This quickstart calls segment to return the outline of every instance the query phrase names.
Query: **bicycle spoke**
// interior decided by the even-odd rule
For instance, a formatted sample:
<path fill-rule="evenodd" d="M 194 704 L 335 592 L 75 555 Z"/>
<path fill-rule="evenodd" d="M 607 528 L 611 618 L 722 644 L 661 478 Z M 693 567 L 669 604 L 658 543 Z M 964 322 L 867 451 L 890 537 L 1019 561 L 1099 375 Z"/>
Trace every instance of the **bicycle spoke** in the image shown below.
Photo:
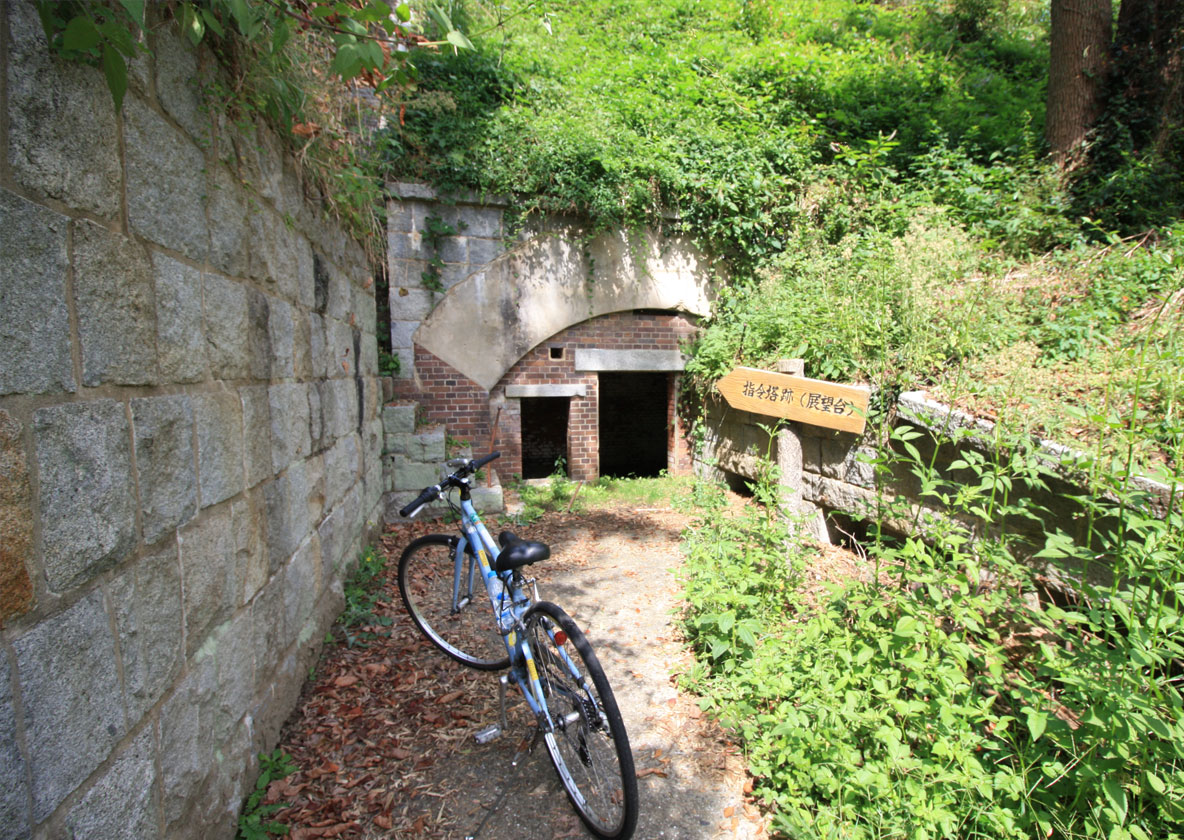
<path fill-rule="evenodd" d="M 527 620 L 528 640 L 535 657 L 539 680 L 551 720 L 551 730 L 543 735 L 551 759 L 574 807 L 591 831 L 601 838 L 623 838 L 631 836 L 637 813 L 637 790 L 632 758 L 621 717 L 599 663 L 579 628 L 556 606 L 546 603 L 536 604 Z"/>
<path fill-rule="evenodd" d="M 471 557 L 462 557 L 461 569 L 457 568 L 452 539 L 444 536 L 434 535 L 416 540 L 408 546 L 400 560 L 399 573 L 400 593 L 412 618 L 423 633 L 443 651 L 461 663 L 478 669 L 493 670 L 507 667 L 509 663 L 504 644 L 494 627 L 485 588 L 479 574 L 473 575 Z"/>

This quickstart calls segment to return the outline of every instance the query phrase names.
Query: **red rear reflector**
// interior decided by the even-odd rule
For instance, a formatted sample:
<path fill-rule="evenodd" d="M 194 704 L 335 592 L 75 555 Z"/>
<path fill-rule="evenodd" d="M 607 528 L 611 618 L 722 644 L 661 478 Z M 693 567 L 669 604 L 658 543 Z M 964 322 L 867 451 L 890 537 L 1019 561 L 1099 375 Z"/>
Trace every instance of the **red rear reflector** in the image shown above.
<path fill-rule="evenodd" d="M 554 639 L 557 645 L 562 646 L 567 642 L 568 638 L 564 632 L 560 630 L 557 630 L 554 635 Z"/>

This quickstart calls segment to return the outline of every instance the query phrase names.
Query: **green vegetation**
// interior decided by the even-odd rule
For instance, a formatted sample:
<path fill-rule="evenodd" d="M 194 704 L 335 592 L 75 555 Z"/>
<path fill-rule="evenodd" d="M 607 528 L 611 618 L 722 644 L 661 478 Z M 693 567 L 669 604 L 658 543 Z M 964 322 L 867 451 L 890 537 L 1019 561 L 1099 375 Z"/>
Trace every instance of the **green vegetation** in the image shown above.
<path fill-rule="evenodd" d="M 595 508 L 627 506 L 632 508 L 682 506 L 689 492 L 690 480 L 665 475 L 654 478 L 621 478 L 603 477 L 592 483 L 575 482 L 567 477 L 562 464 L 558 462 L 555 472 L 545 481 L 516 481 L 512 488 L 521 504 L 521 510 L 512 517 L 513 524 L 521 526 L 530 524 L 547 512 L 584 511 Z"/>
<path fill-rule="evenodd" d="M 1013 536 L 995 527 L 968 540 L 966 517 L 999 523 L 1005 517 L 1034 518 L 1025 490 L 1044 483 L 1050 470 L 1025 440 L 1008 441 L 1002 458 L 970 457 L 956 465 L 958 484 L 921 459 L 915 430 L 896 433 L 903 456 L 884 448 L 876 469 L 903 464 L 924 483 L 926 501 L 945 505 L 950 515 L 926 522 L 926 535 L 897 542 L 876 538 L 867 546 L 870 580 L 836 580 L 823 594 L 807 599 L 798 588 L 812 562 L 811 549 L 785 540 L 784 526 L 775 514 L 776 490 L 767 480 L 755 486 L 760 504 L 733 518 L 709 505 L 687 536 L 686 592 L 691 605 L 683 623 L 699 660 L 685 681 L 744 742 L 759 795 L 771 808 L 776 829 L 785 837 L 1178 838 L 1184 836 L 1184 704 L 1179 677 L 1184 631 L 1178 599 L 1184 592 L 1184 519 L 1178 504 L 1164 520 L 1148 516 L 1139 494 L 1122 481 L 1103 485 L 1082 500 L 1090 527 L 1079 541 L 1060 531 L 1047 533 L 1042 555 L 1083 572 L 1080 589 L 1055 597 L 1020 559 L 1024 552 Z M 908 503 L 901 499 L 880 511 L 876 521 L 912 516 Z"/>
<path fill-rule="evenodd" d="M 392 618 L 376 614 L 377 607 L 384 600 L 381 585 L 387 561 L 386 556 L 369 545 L 360 554 L 356 569 L 344 585 L 345 606 L 337 621 L 337 628 L 341 631 L 348 646 L 352 647 L 374 637 L 374 628 L 392 625 Z"/>
<path fill-rule="evenodd" d="M 199 81 L 207 105 L 236 121 L 241 132 L 250 137 L 259 121 L 276 131 L 323 194 L 330 209 L 377 252 L 381 241 L 382 187 L 377 156 L 364 141 L 366 117 L 374 111 L 367 99 L 356 95 L 361 87 L 378 97 L 395 98 L 414 84 L 415 68 L 408 60 L 407 44 L 445 45 L 454 50 L 473 47 L 440 7 L 430 3 L 413 22 L 411 5 L 380 0 L 202 0 L 155 4 L 139 0 L 34 0 L 51 49 L 64 59 L 100 66 L 118 112 L 128 89 L 128 63 L 151 52 L 152 30 L 173 24 L 193 45 L 206 47 L 219 64 L 216 73 L 203 72 Z"/>
<path fill-rule="evenodd" d="M 900 5 L 824 0 L 814 3 L 708 0 L 572 2 L 468 8 L 474 52 L 417 57 L 420 83 L 382 149 L 391 172 L 442 187 L 508 195 L 522 218 L 538 212 L 579 213 L 597 228 L 649 224 L 690 235 L 722 261 L 728 281 L 691 355 L 690 377 L 700 393 L 737 362 L 767 367 L 781 357 L 805 357 L 808 375 L 872 383 L 878 420 L 900 390 L 919 387 L 997 420 L 999 458 L 967 456 L 951 476 L 936 473 L 907 432 L 880 446 L 876 469 L 913 470 L 941 517 L 926 523 L 925 535 L 890 542 L 881 527 L 911 512 L 890 502 L 868 523 L 870 580 L 837 580 L 825 593 L 802 594 L 812 550 L 786 541 L 771 482 L 757 483 L 755 504 L 729 515 L 709 486 L 689 491 L 702 519 L 689 532 L 686 631 L 699 660 L 686 680 L 741 738 L 778 830 L 787 837 L 1180 837 L 1184 828 L 1180 670 L 1184 528 L 1176 496 L 1166 518 L 1152 518 L 1128 477 L 1143 469 L 1179 486 L 1184 433 L 1180 417 L 1184 230 L 1173 216 L 1175 181 L 1136 155 L 1065 176 L 1047 163 L 1042 138 L 1048 33 L 1042 5 L 968 0 Z M 1092 454 L 1079 536 L 1046 532 L 1039 556 L 1085 572 L 1075 589 L 1050 590 L 1025 561 L 1030 551 L 997 523 L 1033 516 L 1023 490 L 1048 480 L 1032 436 L 1052 436 Z M 523 487 L 526 512 L 577 505 L 593 494 L 558 474 L 543 486 Z"/>
<path fill-rule="evenodd" d="M 1007 17 L 970 45 L 958 39 L 949 13 L 936 6 L 887 7 L 833 0 L 817 4 L 736 3 L 725 0 L 684 0 L 662 3 L 621 0 L 613 3 L 519 4 L 502 20 L 474 11 L 464 26 L 476 33 L 477 50 L 457 55 L 416 56 L 420 79 L 401 126 L 390 129 L 386 153 L 392 172 L 450 188 L 472 188 L 516 197 L 521 211 L 579 212 L 601 227 L 658 220 L 662 210 L 679 213 L 677 227 L 690 232 L 741 270 L 786 250 L 786 230 L 819 212 L 833 231 L 850 223 L 849 215 L 883 208 L 857 208 L 839 197 L 853 176 L 892 179 L 923 151 L 945 143 L 982 164 L 1009 150 L 1028 148 L 1040 131 L 1045 55 L 1036 10 Z M 828 179 L 835 186 L 825 206 L 807 204 L 811 189 Z"/>
<path fill-rule="evenodd" d="M 1110 455 L 1121 455 L 1115 432 L 1130 413 L 1167 414 L 1135 449 L 1145 469 L 1175 469 L 1181 377 L 1174 329 L 1180 319 L 1181 229 L 1164 224 L 1166 193 L 1130 167 L 1155 167 L 1127 156 L 1110 170 L 1062 175 L 1046 159 L 1042 137 L 1048 37 L 1044 5 L 967 0 L 898 5 L 832 0 L 813 3 L 715 0 L 572 2 L 457 5 L 453 12 L 477 45 L 471 52 L 416 52 L 418 79 L 398 125 L 390 125 L 380 151 L 392 176 L 427 180 L 444 190 L 468 189 L 508 196 L 521 219 L 540 212 L 576 213 L 600 228 L 648 223 L 690 235 L 722 260 L 727 286 L 693 353 L 690 371 L 700 392 L 737 362 L 763 367 L 786 355 L 806 358 L 808 376 L 869 382 L 887 398 L 910 387 L 940 388 L 944 397 L 1001 418 L 1010 426 Z M 1029 376 L 1042 386 L 1054 383 L 1061 400 L 1026 400 L 1000 383 L 1035 368 L 1057 374 Z M 1157 381 L 1155 404 L 1134 405 L 1127 382 Z M 1100 177 L 1123 183 L 1105 188 L 1122 201 L 1098 200 Z M 1112 373 L 1102 389 L 1089 370 Z M 1136 183 L 1164 199 L 1132 194 Z"/>
<path fill-rule="evenodd" d="M 1184 593 L 1184 418 L 1184 231 L 1179 129 L 1145 149 L 1122 113 L 1108 113 L 1086 167 L 1063 173 L 1047 162 L 1043 137 L 1048 6 L 1028 0 L 933 0 L 904 4 L 832 0 L 571 0 L 450 3 L 445 11 L 400 10 L 454 46 L 474 44 L 474 49 L 414 49 L 407 62 L 372 48 L 382 12 L 375 3 L 209 0 L 172 5 L 183 31 L 209 44 L 228 75 L 206 89 L 246 123 L 267 118 L 320 174 L 327 195 L 357 230 L 373 230 L 381 177 L 427 180 L 441 189 L 507 195 L 519 223 L 541 212 L 580 214 L 596 229 L 647 224 L 692 237 L 721 264 L 722 296 L 693 349 L 688 372 L 699 395 L 736 362 L 762 367 L 788 355 L 806 359 L 808 375 L 871 383 L 879 422 L 901 390 L 919 387 L 998 422 L 993 455 L 966 455 L 949 474 L 936 471 L 911 430 L 879 443 L 876 470 L 912 471 L 935 510 L 921 534 L 890 541 L 883 524 L 916 515 L 902 500 L 887 500 L 868 523 L 867 576 L 804 595 L 812 548 L 787 540 L 771 475 L 755 486 L 755 504 L 729 514 L 714 487 L 683 488 L 701 519 L 688 534 L 686 634 L 698 658 L 686 681 L 743 740 L 760 794 L 787 838 L 1184 838 L 1184 632 L 1179 605 Z M 55 50 L 104 67 L 118 108 L 127 66 L 147 25 L 141 2 L 40 4 Z M 1005 523 L 1034 517 L 1024 491 L 1050 479 L 1032 437 L 1049 436 L 1089 452 L 1079 520 L 1045 531 L 1035 553 L 1076 573 L 1064 588 L 1049 587 Z M 545 485 L 521 485 L 522 518 L 600 503 L 662 504 L 647 481 L 570 482 L 561 468 Z M 395 105 L 375 149 L 360 150 L 355 115 L 332 94 L 325 69 L 395 93 Z M 345 635 L 352 645 L 374 626 L 378 558 L 369 552 L 346 590 Z M 1168 511 L 1157 518 L 1131 478 L 1149 471 L 1173 487 Z M 298 33 L 283 11 L 356 21 L 362 31 Z M 243 816 L 267 831 L 256 797 Z M 434 222 L 428 240 L 454 233 Z"/>
<path fill-rule="evenodd" d="M 275 813 L 288 806 L 286 802 L 264 803 L 268 788 L 273 781 L 280 780 L 294 773 L 299 769 L 290 756 L 278 748 L 270 754 L 264 753 L 257 754 L 260 764 L 260 773 L 256 781 L 255 788 L 249 797 L 239 817 L 238 826 L 238 840 L 263 840 L 275 836 L 286 836 L 289 832 L 289 825 L 270 819 Z"/>

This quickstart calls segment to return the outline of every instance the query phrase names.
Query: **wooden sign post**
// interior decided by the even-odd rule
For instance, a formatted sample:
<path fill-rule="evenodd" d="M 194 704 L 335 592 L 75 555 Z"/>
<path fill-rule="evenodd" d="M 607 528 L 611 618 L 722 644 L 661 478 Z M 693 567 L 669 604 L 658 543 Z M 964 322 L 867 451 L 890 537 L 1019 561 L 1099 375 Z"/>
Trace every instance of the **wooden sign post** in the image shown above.
<path fill-rule="evenodd" d="M 864 431 L 870 391 L 864 387 L 844 385 L 745 367 L 737 367 L 715 384 L 732 408 L 860 434 Z"/>

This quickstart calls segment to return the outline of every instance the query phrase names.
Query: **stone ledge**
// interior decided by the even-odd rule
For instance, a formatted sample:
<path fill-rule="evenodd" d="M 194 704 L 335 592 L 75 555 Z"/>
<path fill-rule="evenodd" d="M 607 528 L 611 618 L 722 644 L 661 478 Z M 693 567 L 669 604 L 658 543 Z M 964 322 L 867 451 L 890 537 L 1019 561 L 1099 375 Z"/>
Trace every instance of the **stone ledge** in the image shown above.
<path fill-rule="evenodd" d="M 899 415 L 907 420 L 932 431 L 944 429 L 965 429 L 969 431 L 969 444 L 980 451 L 986 452 L 994 449 L 993 437 L 996 426 L 994 422 L 975 417 L 945 404 L 932 400 L 922 391 L 903 392 L 898 400 Z M 1040 454 L 1047 465 L 1067 481 L 1073 482 L 1081 477 L 1082 472 L 1092 459 L 1089 454 L 1049 440 L 1041 439 L 1036 441 Z M 1130 481 L 1142 492 L 1148 495 L 1151 509 L 1158 518 L 1164 517 L 1173 488 L 1146 476 L 1132 475 Z"/>
<path fill-rule="evenodd" d="M 387 182 L 386 189 L 387 195 L 396 200 L 414 200 L 430 202 L 438 201 L 443 203 L 454 202 L 461 204 L 474 204 L 489 207 L 503 208 L 510 206 L 510 200 L 507 196 L 495 195 L 483 196 L 472 190 L 465 190 L 450 194 L 443 194 L 428 184 L 413 182 Z"/>
<path fill-rule="evenodd" d="M 679 351 L 643 350 L 618 350 L 576 349 L 574 364 L 575 371 L 604 372 L 679 372 L 685 369 L 685 359 Z"/>
<path fill-rule="evenodd" d="M 510 398 L 581 397 L 587 397 L 587 385 L 558 385 L 510 385 L 505 387 L 505 397 Z"/>

